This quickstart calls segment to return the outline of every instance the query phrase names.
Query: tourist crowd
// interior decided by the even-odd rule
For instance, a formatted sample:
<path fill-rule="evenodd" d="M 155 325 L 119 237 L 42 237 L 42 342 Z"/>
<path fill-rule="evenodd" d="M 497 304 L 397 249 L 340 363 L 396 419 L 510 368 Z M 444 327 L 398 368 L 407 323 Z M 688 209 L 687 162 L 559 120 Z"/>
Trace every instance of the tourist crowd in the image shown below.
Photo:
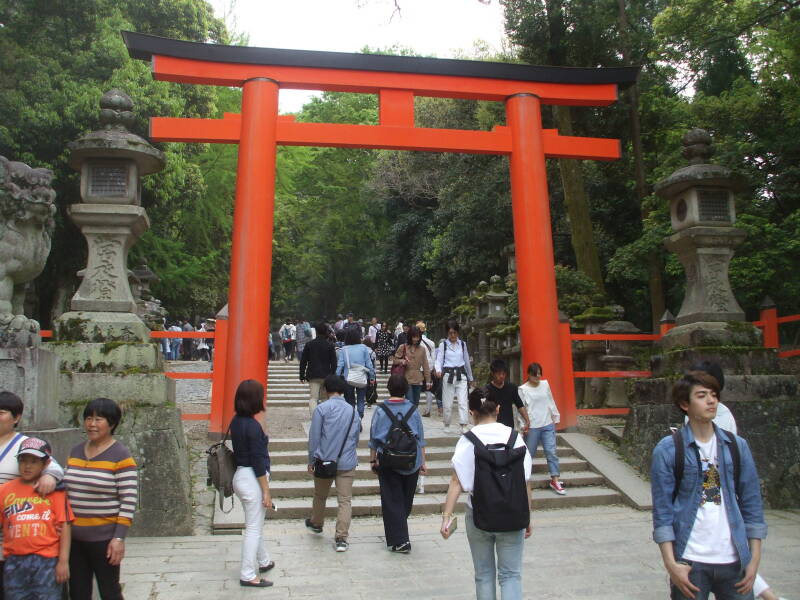
<path fill-rule="evenodd" d="M 451 458 L 452 470 L 438 533 L 447 540 L 457 528 L 456 507 L 461 493 L 466 493 L 465 528 L 473 563 L 476 597 L 480 600 L 495 599 L 498 586 L 503 600 L 521 600 L 524 541 L 532 534 L 532 458 L 542 443 L 553 493 L 565 495 L 555 448 L 559 412 L 540 363 L 528 364 L 527 379 L 520 387 L 508 380 L 508 367 L 501 359 L 491 362 L 489 382 L 479 387 L 474 380 L 468 350 L 455 321 L 447 322 L 446 336 L 435 345 L 427 339 L 425 323 L 399 324 L 392 332 L 375 318 L 366 328 L 349 315 L 333 324 L 285 321 L 279 332 L 286 360 L 298 353 L 301 380 L 310 384 L 307 474 L 313 478 L 313 498 L 304 526 L 316 536 L 324 532 L 326 503 L 334 484 L 338 506 L 333 541 L 336 553 L 349 550 L 353 490 L 368 387 L 376 385 L 376 373 L 390 371 L 383 399 L 372 412 L 368 435 L 369 467 L 377 477 L 386 548 L 396 554 L 409 554 L 413 546 L 407 522 L 427 470 L 425 416 L 431 416 L 432 399 L 421 413 L 421 394 L 437 388 L 444 428 L 448 429 L 455 404 L 461 431 Z M 17 432 L 24 406 L 18 395 L 0 391 L 0 490 L 3 560 L 0 572 L 0 596 L 9 600 L 62 598 L 66 585 L 73 600 L 91 599 L 94 579 L 103 600 L 121 599 L 120 568 L 137 501 L 138 479 L 136 460 L 114 434 L 123 417 L 119 404 L 107 398 L 95 398 L 84 407 L 82 417 L 86 440 L 71 449 L 64 469 L 53 457 L 49 442 Z M 652 455 L 653 538 L 660 548 L 673 600 L 688 598 L 778 599 L 758 574 L 762 541 L 766 536 L 759 477 L 747 442 L 737 435 L 732 413 L 720 401 L 725 378 L 719 365 L 702 362 L 672 386 L 672 401 L 685 415 L 686 425 L 660 440 Z M 274 584 L 262 576 L 276 566 L 264 538 L 264 520 L 275 508 L 271 496 L 269 440 L 264 429 L 265 392 L 262 383 L 248 379 L 239 384 L 234 399 L 235 415 L 229 427 L 234 465 L 232 488 L 244 508 L 244 519 L 239 586 L 265 588 Z"/>

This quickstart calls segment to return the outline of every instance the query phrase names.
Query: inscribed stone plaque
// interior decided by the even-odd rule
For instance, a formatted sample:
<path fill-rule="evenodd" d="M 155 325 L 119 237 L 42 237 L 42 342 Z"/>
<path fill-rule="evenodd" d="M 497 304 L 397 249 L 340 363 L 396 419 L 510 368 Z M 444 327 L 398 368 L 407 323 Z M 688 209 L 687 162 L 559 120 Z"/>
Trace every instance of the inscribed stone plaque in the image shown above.
<path fill-rule="evenodd" d="M 698 189 L 699 221 L 706 221 L 730 222 L 731 218 L 728 199 L 729 197 L 727 190 Z"/>
<path fill-rule="evenodd" d="M 89 189 L 89 195 L 93 196 L 110 197 L 125 197 L 127 194 L 127 167 L 123 166 L 90 166 Z"/>

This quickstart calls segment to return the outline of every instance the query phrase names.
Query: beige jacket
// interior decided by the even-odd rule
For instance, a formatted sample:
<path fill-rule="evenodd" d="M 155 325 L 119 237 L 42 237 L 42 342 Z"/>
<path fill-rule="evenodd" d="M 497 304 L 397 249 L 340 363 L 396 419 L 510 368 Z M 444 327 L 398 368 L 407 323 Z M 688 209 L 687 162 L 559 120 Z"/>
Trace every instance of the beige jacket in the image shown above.
<path fill-rule="evenodd" d="M 409 384 L 414 385 L 418 385 L 431 381 L 430 366 L 428 361 L 426 349 L 420 345 L 418 346 L 412 346 L 408 344 L 404 344 L 397 348 L 392 365 L 402 364 L 403 360 L 407 360 L 405 375 Z"/>

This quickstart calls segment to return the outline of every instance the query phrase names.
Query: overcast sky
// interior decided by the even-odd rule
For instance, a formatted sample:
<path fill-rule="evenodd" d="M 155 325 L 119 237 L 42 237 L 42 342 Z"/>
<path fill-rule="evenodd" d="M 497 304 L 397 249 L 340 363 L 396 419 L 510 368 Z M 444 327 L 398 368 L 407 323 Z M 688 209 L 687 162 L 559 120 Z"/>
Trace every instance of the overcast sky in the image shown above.
<path fill-rule="evenodd" d="M 394 0 L 234 0 L 210 0 L 220 18 L 229 13 L 228 22 L 235 30 L 249 34 L 249 46 L 347 52 L 358 52 L 365 46 L 372 48 L 386 48 L 395 45 L 412 49 L 417 53 L 445 58 L 470 56 L 476 41 L 482 42 L 497 50 L 501 48 L 503 36 L 502 8 L 497 0 L 492 0 L 487 4 L 478 0 L 396 0 L 402 11 L 395 13 Z M 295 112 L 309 97 L 309 92 L 281 90 L 280 105 L 281 112 Z"/>

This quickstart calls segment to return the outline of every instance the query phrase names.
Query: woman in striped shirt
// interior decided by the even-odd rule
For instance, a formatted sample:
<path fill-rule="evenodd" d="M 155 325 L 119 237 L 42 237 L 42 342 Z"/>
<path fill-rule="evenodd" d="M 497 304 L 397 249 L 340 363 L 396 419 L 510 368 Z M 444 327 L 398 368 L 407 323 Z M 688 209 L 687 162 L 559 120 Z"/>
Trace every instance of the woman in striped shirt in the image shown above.
<path fill-rule="evenodd" d="M 102 600 L 123 599 L 119 582 L 120 564 L 124 556 L 124 540 L 132 521 L 137 499 L 137 466 L 128 449 L 112 436 L 121 419 L 121 410 L 114 401 L 106 398 L 98 398 L 89 402 L 83 412 L 84 428 L 89 440 L 74 447 L 68 459 L 65 477 L 69 499 L 75 515 L 72 530 L 72 546 L 70 556 L 70 596 L 72 600 L 90 600 L 92 596 L 92 577 L 96 577 Z"/>

